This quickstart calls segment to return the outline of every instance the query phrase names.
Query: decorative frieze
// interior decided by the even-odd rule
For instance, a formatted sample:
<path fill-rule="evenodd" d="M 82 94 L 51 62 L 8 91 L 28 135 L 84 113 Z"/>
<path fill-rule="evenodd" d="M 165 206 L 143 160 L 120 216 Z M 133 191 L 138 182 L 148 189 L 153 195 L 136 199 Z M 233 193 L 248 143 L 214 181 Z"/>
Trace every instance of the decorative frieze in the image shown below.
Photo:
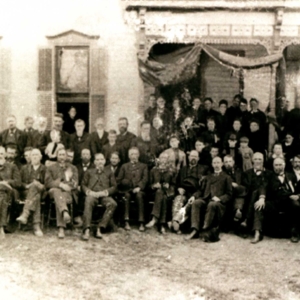
<path fill-rule="evenodd" d="M 231 30 L 231 35 L 234 36 L 251 36 L 252 34 L 252 25 L 232 25 Z"/>
<path fill-rule="evenodd" d="M 292 36 L 296 36 L 294 37 L 298 36 L 299 31 L 299 27 L 297 26 L 281 26 L 280 36 L 287 36 L 291 37 Z"/>
<path fill-rule="evenodd" d="M 209 25 L 209 35 L 214 36 L 230 36 L 230 25 Z"/>
<path fill-rule="evenodd" d="M 272 36 L 274 31 L 273 26 L 271 25 L 254 25 L 253 34 L 255 36 Z"/>

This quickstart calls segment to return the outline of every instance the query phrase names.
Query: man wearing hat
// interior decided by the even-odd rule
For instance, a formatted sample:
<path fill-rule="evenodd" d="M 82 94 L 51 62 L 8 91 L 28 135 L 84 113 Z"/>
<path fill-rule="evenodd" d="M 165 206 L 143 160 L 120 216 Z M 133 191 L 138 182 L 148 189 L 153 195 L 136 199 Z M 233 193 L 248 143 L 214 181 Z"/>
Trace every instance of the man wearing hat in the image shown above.
<path fill-rule="evenodd" d="M 189 199 L 189 203 L 191 204 L 191 225 L 192 231 L 186 239 L 191 239 L 196 236 L 201 229 L 204 230 L 204 241 L 209 242 L 218 240 L 218 234 L 214 234 L 214 240 L 211 239 L 212 233 L 218 232 L 223 216 L 225 212 L 227 203 L 232 199 L 232 179 L 224 172 L 222 170 L 223 163 L 221 157 L 215 157 L 212 161 L 212 166 L 214 170 L 214 173 L 207 176 L 204 180 L 202 188 Z M 204 213 L 204 224 L 202 227 L 202 219 Z"/>
<path fill-rule="evenodd" d="M 140 224 L 139 229 L 141 232 L 145 231 L 144 222 L 145 222 L 144 215 L 144 199 L 145 195 L 144 191 L 147 185 L 148 181 L 148 167 L 146 164 L 139 162 L 139 149 L 133 146 L 129 151 L 129 156 L 130 162 L 123 164 L 120 170 L 117 179 L 119 193 L 123 191 L 124 195 L 124 213 L 125 229 L 130 231 L 129 219 L 130 205 L 131 199 L 134 199 L 137 204 L 138 208 L 138 220 Z"/>
<path fill-rule="evenodd" d="M 97 227 L 96 238 L 102 238 L 102 230 L 106 228 L 108 224 L 113 217 L 117 204 L 111 197 L 116 191 L 116 182 L 114 174 L 111 170 L 104 167 L 106 162 L 104 155 L 101 152 L 95 155 L 94 165 L 95 163 L 95 168 L 86 171 L 82 183 L 82 192 L 86 195 L 85 200 L 83 219 L 84 219 L 83 226 L 83 240 L 88 240 L 90 235 L 90 228 L 92 219 L 92 215 L 93 207 L 98 204 L 101 204 L 106 208 L 103 216 Z"/>
<path fill-rule="evenodd" d="M 196 150 L 192 150 L 189 155 L 188 160 L 189 158 L 189 166 L 185 166 L 181 169 L 177 178 L 177 182 L 176 186 L 178 194 L 173 201 L 172 210 L 172 227 L 175 232 L 179 232 L 180 226 L 182 222 L 181 214 L 180 210 L 184 205 L 189 198 L 200 188 L 201 182 L 206 174 L 208 173 L 208 166 L 200 165 L 198 163 L 199 159 L 199 155 Z M 189 209 L 189 207 L 186 208 Z"/>

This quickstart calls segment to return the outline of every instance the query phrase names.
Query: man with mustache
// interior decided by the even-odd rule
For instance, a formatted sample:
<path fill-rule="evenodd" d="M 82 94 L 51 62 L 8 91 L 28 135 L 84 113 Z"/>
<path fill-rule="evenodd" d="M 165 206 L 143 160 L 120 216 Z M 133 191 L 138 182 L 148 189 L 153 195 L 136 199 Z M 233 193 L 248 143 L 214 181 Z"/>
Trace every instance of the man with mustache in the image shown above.
<path fill-rule="evenodd" d="M 22 214 L 16 219 L 19 223 L 23 224 L 27 224 L 28 217 L 32 212 L 33 216 L 33 227 L 34 235 L 39 237 L 43 236 L 40 226 L 41 222 L 41 200 L 43 195 L 45 191 L 44 181 L 45 179 L 46 167 L 41 164 L 42 155 L 39 149 L 33 149 L 30 154 L 31 163 L 27 164 L 22 167 L 21 172 L 22 187 L 20 191 L 21 197 L 23 199 L 25 199 L 25 203 L 23 207 Z"/>
<path fill-rule="evenodd" d="M 179 173 L 177 177 L 177 182 L 176 186 L 178 194 L 173 201 L 172 210 L 172 226 L 173 230 L 177 233 L 181 233 L 180 228 L 180 224 L 182 224 L 184 220 L 181 220 L 181 215 L 180 211 L 182 207 L 186 204 L 187 200 L 200 188 L 201 182 L 207 174 L 208 170 L 208 166 L 198 164 L 199 159 L 199 155 L 196 150 L 192 150 L 189 155 L 188 159 L 190 164 L 181 168 Z M 187 207 L 188 212 L 190 208 L 190 204 Z"/>
<path fill-rule="evenodd" d="M 203 240 L 206 242 L 217 241 L 219 240 L 218 234 L 220 225 L 225 212 L 227 203 L 231 200 L 232 194 L 232 179 L 224 172 L 222 170 L 223 163 L 221 157 L 215 157 L 212 161 L 212 165 L 214 173 L 207 176 L 204 180 L 202 188 L 189 199 L 189 203 L 192 205 L 191 210 L 191 224 L 192 232 L 187 236 L 187 240 L 194 238 L 202 228 L 204 232 Z M 205 211 L 203 227 L 202 224 L 202 220 L 203 213 Z"/>
<path fill-rule="evenodd" d="M 242 213 L 245 218 L 241 225 L 244 227 L 248 227 L 249 220 L 252 219 L 255 214 L 255 211 L 260 211 L 264 207 L 266 195 L 266 188 L 270 180 L 272 172 L 263 168 L 264 160 L 263 153 L 257 152 L 253 154 L 253 168 L 248 170 L 243 173 L 242 180 L 242 184 L 246 189 L 246 195 L 245 199 L 246 201 L 245 205 L 246 209 L 243 209 Z M 250 243 L 258 243 L 262 238 L 261 229 L 261 225 L 257 217 L 253 222 L 254 239 Z"/>
<path fill-rule="evenodd" d="M 56 210 L 56 218 L 58 230 L 58 238 L 63 239 L 65 236 L 64 231 L 66 224 L 71 222 L 71 218 L 69 213 L 68 204 L 72 203 L 73 199 L 77 202 L 78 200 L 77 196 L 78 180 L 78 172 L 76 167 L 71 164 L 66 162 L 67 158 L 67 154 L 66 150 L 62 148 L 58 150 L 57 155 L 57 160 L 54 164 L 47 168 L 45 178 L 45 185 L 48 190 L 49 188 L 49 194 L 52 199 L 54 199 Z"/>
<path fill-rule="evenodd" d="M 112 171 L 104 167 L 106 162 L 104 155 L 101 153 L 97 153 L 94 160 L 95 168 L 87 171 L 84 176 L 82 183 L 82 192 L 86 195 L 85 200 L 83 219 L 84 219 L 83 228 L 83 233 L 82 240 L 88 240 L 90 236 L 90 231 L 92 216 L 93 207 L 99 203 L 105 207 L 105 211 L 103 216 L 101 220 L 97 226 L 96 238 L 102 238 L 102 232 L 113 217 L 114 212 L 118 204 L 110 197 L 116 192 L 116 182 L 115 177 Z"/>
<path fill-rule="evenodd" d="M 163 235 L 167 232 L 165 227 L 167 220 L 167 212 L 169 204 L 170 197 L 174 192 L 174 174 L 168 166 L 168 155 L 165 153 L 160 153 L 159 159 L 158 166 L 154 167 L 150 172 L 150 183 L 151 187 L 154 192 L 154 203 L 152 211 L 152 219 L 146 226 L 146 228 L 150 228 L 159 223 L 160 227 L 160 231 Z"/>
<path fill-rule="evenodd" d="M 141 232 L 145 231 L 144 222 L 145 222 L 144 215 L 144 203 L 145 193 L 144 191 L 147 185 L 148 181 L 148 168 L 146 164 L 139 162 L 139 149 L 135 147 L 129 148 L 129 157 L 130 161 L 122 166 L 118 175 L 117 180 L 119 191 L 121 186 L 125 185 L 125 180 L 128 184 L 129 188 L 124 193 L 124 213 L 125 229 L 130 231 L 129 219 L 129 215 L 131 199 L 133 198 L 137 204 L 138 208 L 138 220 L 140 224 L 139 229 Z"/>
<path fill-rule="evenodd" d="M 128 119 L 125 117 L 120 117 L 118 121 L 119 134 L 117 136 L 117 140 L 116 142 L 119 148 L 119 149 L 121 164 L 126 163 L 129 161 L 128 155 L 128 151 L 132 142 L 132 140 L 136 138 L 136 135 L 128 131 L 128 125 L 129 127 Z"/>
<path fill-rule="evenodd" d="M 5 238 L 4 228 L 7 224 L 7 210 L 12 200 L 14 194 L 13 189 L 19 189 L 21 186 L 21 180 L 20 173 L 17 167 L 13 164 L 6 162 L 5 158 L 6 152 L 4 147 L 0 146 L 0 238 Z"/>

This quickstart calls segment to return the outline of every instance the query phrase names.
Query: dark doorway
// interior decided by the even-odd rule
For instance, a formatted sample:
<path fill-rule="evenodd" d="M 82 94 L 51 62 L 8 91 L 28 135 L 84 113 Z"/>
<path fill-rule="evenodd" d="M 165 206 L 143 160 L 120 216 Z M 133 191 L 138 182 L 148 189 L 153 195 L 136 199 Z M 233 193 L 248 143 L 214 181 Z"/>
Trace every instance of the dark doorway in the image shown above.
<path fill-rule="evenodd" d="M 68 112 L 71 106 L 75 107 L 77 112 L 77 118 L 84 120 L 86 124 L 85 131 L 88 132 L 89 132 L 89 103 L 84 103 L 64 102 L 58 102 L 57 105 L 57 112 L 61 113 L 64 115 L 64 119 L 68 114 Z"/>

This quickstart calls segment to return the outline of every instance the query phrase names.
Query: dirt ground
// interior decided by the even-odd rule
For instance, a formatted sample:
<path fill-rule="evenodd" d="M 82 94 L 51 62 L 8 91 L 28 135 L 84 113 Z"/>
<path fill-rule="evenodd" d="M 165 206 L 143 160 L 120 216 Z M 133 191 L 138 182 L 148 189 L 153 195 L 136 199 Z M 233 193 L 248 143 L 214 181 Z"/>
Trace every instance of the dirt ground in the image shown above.
<path fill-rule="evenodd" d="M 67 231 L 65 240 L 58 240 L 55 229 L 46 230 L 43 238 L 35 238 L 31 232 L 18 231 L 12 234 L 7 234 L 6 239 L 0 242 L 0 299 L 101 299 L 108 300 L 112 299 L 123 300 L 135 299 L 164 300 L 186 300 L 261 299 L 286 299 L 293 300 L 300 299 L 300 244 L 292 244 L 289 240 L 265 238 L 260 244 L 252 245 L 248 239 L 244 240 L 232 234 L 221 234 L 221 242 L 207 244 L 198 239 L 187 242 L 181 236 L 169 232 L 163 237 L 154 229 L 141 233 L 134 229 L 129 233 L 120 228 L 117 233 L 109 233 L 100 241 L 92 237 L 88 242 L 80 241 L 80 231 Z"/>

